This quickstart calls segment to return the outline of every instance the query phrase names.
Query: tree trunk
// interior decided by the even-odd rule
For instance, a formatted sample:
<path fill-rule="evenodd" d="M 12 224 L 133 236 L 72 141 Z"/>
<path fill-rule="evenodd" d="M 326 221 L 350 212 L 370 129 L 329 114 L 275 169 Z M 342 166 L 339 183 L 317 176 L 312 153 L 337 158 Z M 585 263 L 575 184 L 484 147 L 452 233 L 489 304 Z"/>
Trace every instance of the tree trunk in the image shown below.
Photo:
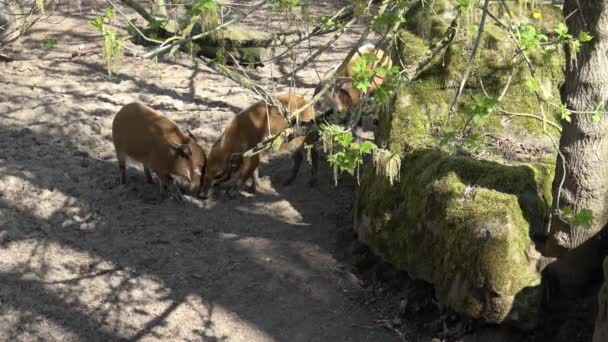
<path fill-rule="evenodd" d="M 565 179 L 559 200 L 560 209 L 570 206 L 578 213 L 581 209 L 591 209 L 594 217 L 591 228 L 573 227 L 554 216 L 546 251 L 549 256 L 561 257 L 559 261 L 552 265 L 557 274 L 562 289 L 576 287 L 588 281 L 592 271 L 601 268 L 600 245 L 598 234 L 608 222 L 608 117 L 604 117 L 598 122 L 593 121 L 592 114 L 573 114 L 571 123 L 563 121 L 563 130 L 560 141 L 560 149 L 565 159 Z M 569 109 L 576 111 L 592 111 L 601 103 L 608 109 L 608 0 L 566 0 L 563 8 L 564 16 L 568 16 L 567 25 L 571 34 L 576 37 L 583 31 L 589 32 L 593 38 L 591 42 L 584 43 L 574 62 L 570 57 L 571 51 L 566 51 L 568 61 L 565 72 L 565 82 L 562 88 L 562 100 Z M 558 160 L 553 188 L 554 202 L 558 197 L 558 189 L 564 174 L 561 161 Z"/>

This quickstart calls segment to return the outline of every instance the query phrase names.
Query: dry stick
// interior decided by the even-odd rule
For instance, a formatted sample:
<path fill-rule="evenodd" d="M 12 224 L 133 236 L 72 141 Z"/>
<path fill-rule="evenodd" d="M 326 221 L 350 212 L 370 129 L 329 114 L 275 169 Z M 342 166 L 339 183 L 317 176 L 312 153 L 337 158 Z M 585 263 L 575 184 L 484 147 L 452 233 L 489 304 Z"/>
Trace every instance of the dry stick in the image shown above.
<path fill-rule="evenodd" d="M 522 117 L 533 118 L 538 120 L 542 122 L 543 121 L 543 117 L 537 115 L 525 113 L 521 113 L 511 112 L 500 108 L 496 108 L 499 112 L 503 113 L 509 116 L 507 120 L 505 120 L 505 122 L 510 120 L 514 117 Z M 560 125 L 551 121 L 546 121 L 547 125 L 548 124 L 560 132 L 562 131 L 562 130 Z"/>
<path fill-rule="evenodd" d="M 334 42 L 341 37 L 343 33 L 345 33 L 347 28 L 353 24 L 357 20 L 354 18 L 345 24 L 344 29 L 337 32 L 330 39 L 327 43 L 323 45 L 323 47 L 318 50 L 305 59 L 294 71 L 294 73 L 287 76 L 288 77 L 283 77 L 276 81 L 279 83 L 290 82 L 295 74 L 304 68 L 310 63 L 320 56 L 324 52 L 331 47 Z"/>
<path fill-rule="evenodd" d="M 310 46 L 310 38 L 324 35 L 330 33 L 338 31 L 339 33 L 335 39 L 332 42 L 341 36 L 344 32 L 335 28 L 321 30 L 319 26 L 317 26 L 305 36 L 291 42 L 284 40 L 278 45 L 289 45 L 286 50 L 279 54 L 268 59 L 260 61 L 264 63 L 280 58 L 291 51 L 295 46 L 304 41 L 308 41 L 310 49 L 311 56 L 304 61 L 310 59 L 304 66 L 313 61 L 319 55 L 312 56 L 312 49 Z M 353 19 L 352 16 L 354 15 L 352 10 L 344 14 L 340 13 L 352 7 L 352 5 L 348 5 L 341 8 L 338 13 L 331 17 L 330 20 L 335 20 L 341 18 L 348 18 Z M 353 23 L 349 22 L 345 26 L 344 30 Z M 276 39 L 271 40 L 276 46 Z M 303 67 L 297 70 L 297 71 L 301 70 Z"/>
<path fill-rule="evenodd" d="M 368 36 L 371 30 L 371 29 L 368 25 L 354 46 L 349 52 L 335 72 L 334 76 L 342 72 L 352 57 L 358 50 L 358 48 L 361 44 Z M 305 67 L 327 49 L 343 34 L 345 30 L 341 30 L 334 35 L 323 47 L 314 54 L 305 60 L 295 71 L 296 73 Z M 377 14 L 373 17 L 376 18 L 383 14 L 388 4 L 389 0 L 383 0 Z M 354 18 L 346 24 L 345 29 L 357 20 Z M 289 77 L 280 79 L 279 82 L 284 82 L 289 81 L 292 79 Z M 370 0 L 367 5 L 368 10 L 371 6 L 372 0 Z M 331 81 L 332 83 L 335 81 L 335 77 L 332 77 Z"/>
<path fill-rule="evenodd" d="M 454 106 L 455 106 L 463 90 L 474 63 L 484 30 L 484 28 L 487 16 L 489 0 L 485 0 L 484 5 L 484 9 L 480 23 L 478 32 L 475 43 L 464 74 L 462 79 L 457 93 L 451 105 L 448 114 L 448 118 L 453 112 Z"/>
<path fill-rule="evenodd" d="M 145 58 L 151 58 L 155 57 L 164 52 L 171 49 L 176 46 L 182 45 L 191 41 L 199 39 L 209 35 L 210 34 L 223 28 L 239 21 L 245 18 L 249 15 L 261 8 L 267 1 L 261 1 L 251 8 L 253 9 L 242 16 L 237 17 L 222 24 L 217 26 L 214 28 L 205 32 L 179 40 L 168 45 L 163 46 L 147 53 L 142 56 Z"/>
<path fill-rule="evenodd" d="M 136 31 L 144 40 L 155 43 L 161 44 L 164 42 L 157 40 L 153 39 L 146 36 L 131 22 L 121 10 L 121 9 L 114 4 L 111 0 L 106 0 L 114 9 L 118 11 L 119 15 L 121 15 L 133 29 L 137 30 Z M 125 2 L 125 0 L 120 0 L 124 2 Z M 126 1 L 130 1 L 131 0 L 126 0 Z"/>
<path fill-rule="evenodd" d="M 593 114 L 597 112 L 595 111 L 580 111 L 568 109 L 569 112 L 577 114 Z M 547 100 L 544 100 L 544 102 L 552 106 L 557 108 L 561 108 L 561 104 L 557 104 Z"/>

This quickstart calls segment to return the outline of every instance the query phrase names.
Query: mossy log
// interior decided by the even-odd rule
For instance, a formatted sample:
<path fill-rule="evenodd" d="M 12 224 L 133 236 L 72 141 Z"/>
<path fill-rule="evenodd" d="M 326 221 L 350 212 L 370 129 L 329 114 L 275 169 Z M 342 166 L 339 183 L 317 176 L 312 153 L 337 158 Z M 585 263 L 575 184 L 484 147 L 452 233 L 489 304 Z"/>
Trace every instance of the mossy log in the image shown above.
<path fill-rule="evenodd" d="M 543 225 L 542 218 L 550 200 L 550 189 L 554 164 L 552 160 L 540 161 L 533 164 L 508 164 L 476 160 L 462 156 L 451 156 L 441 151 L 420 149 L 407 157 L 402 163 L 400 186 L 390 186 L 387 180 L 376 175 L 370 166 L 364 172 L 356 203 L 355 226 L 358 236 L 378 253 L 397 267 L 433 284 L 438 298 L 442 303 L 470 316 L 493 323 L 512 323 L 524 328 L 533 328 L 540 302 L 540 275 L 535 268 L 540 256 L 529 236 L 531 224 Z"/>
<path fill-rule="evenodd" d="M 234 24 L 222 28 L 212 35 L 195 40 L 189 44 L 185 44 L 180 47 L 181 52 L 199 54 L 208 58 L 216 59 L 222 52 L 225 55 L 227 64 L 232 64 L 231 54 L 240 64 L 247 65 L 260 65 L 266 60 L 271 57 L 269 53 L 268 49 L 259 47 L 242 47 L 254 41 L 264 42 L 272 39 L 271 35 L 265 32 L 256 30 L 240 24 Z M 183 34 L 183 32 L 176 29 L 177 23 L 173 22 L 169 22 L 158 28 L 139 28 L 147 37 L 162 41 L 174 36 Z M 134 41 L 134 43 L 142 45 L 152 45 L 131 29 Z M 197 25 L 189 34 L 195 35 L 201 32 L 200 27 Z"/>
<path fill-rule="evenodd" d="M 508 158 L 493 147 L 481 141 L 480 152 L 473 156 L 451 154 L 442 151 L 442 136 L 436 132 L 462 131 L 467 119 L 466 111 L 473 103 L 473 96 L 487 94 L 499 98 L 508 83 L 508 90 L 497 106 L 505 111 L 542 116 L 541 108 L 527 85 L 529 74 L 526 63 L 514 60 L 517 48 L 507 32 L 494 21 L 488 21 L 471 75 L 452 115 L 447 115 L 466 67 L 476 32 L 467 30 L 482 14 L 476 7 L 472 12 L 457 19 L 457 33 L 447 50 L 437 56 L 415 81 L 397 89 L 395 101 L 380 113 L 375 142 L 402 156 L 400 182 L 393 187 L 369 165 L 361 181 L 355 208 L 355 228 L 360 238 L 370 245 L 372 249 L 399 268 L 433 284 L 440 302 L 460 312 L 491 323 L 508 323 L 527 330 L 535 327 L 540 301 L 540 274 L 536 267 L 540 257 L 532 237 L 543 233 L 551 200 L 551 189 L 556 155 L 549 137 L 559 138 L 559 130 L 534 118 L 519 116 L 508 117 L 495 110 L 487 119 L 483 128 L 475 127 L 479 135 L 488 134 L 500 141 L 513 141 L 539 148 L 539 154 Z M 440 41 L 457 15 L 455 0 L 436 0 L 429 6 L 416 5 L 406 15 L 406 24 L 399 34 L 401 60 L 407 65 L 414 63 Z M 536 52 L 528 56 L 534 62 L 543 97 L 559 102 L 559 89 L 563 80 L 564 55 L 557 49 L 549 58 Z M 532 18 L 532 11 L 515 1 L 507 1 L 520 20 L 533 22 L 548 35 L 563 18 L 559 7 L 537 3 L 534 11 L 542 13 L 542 21 Z M 543 112 L 547 120 L 558 122 L 558 110 L 546 105 Z M 496 18 L 504 18 L 504 11 L 499 3 L 491 3 L 490 10 Z"/>

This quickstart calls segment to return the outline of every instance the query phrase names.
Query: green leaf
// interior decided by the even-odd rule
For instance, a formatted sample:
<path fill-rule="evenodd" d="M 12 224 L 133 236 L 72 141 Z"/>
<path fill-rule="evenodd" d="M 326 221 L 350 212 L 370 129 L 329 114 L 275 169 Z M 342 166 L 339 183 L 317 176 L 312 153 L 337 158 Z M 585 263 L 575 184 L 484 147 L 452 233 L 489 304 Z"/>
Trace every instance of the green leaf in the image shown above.
<path fill-rule="evenodd" d="M 456 6 L 456 10 L 461 14 L 471 9 L 474 2 L 473 0 L 458 0 Z"/>
<path fill-rule="evenodd" d="M 204 12 L 211 12 L 211 13 L 215 12 L 219 9 L 219 5 L 217 4 L 215 0 L 198 0 L 192 7 L 192 14 L 194 15 L 198 15 Z"/>
<path fill-rule="evenodd" d="M 48 37 L 44 37 L 42 44 L 42 48 L 45 49 L 50 49 L 56 46 L 57 44 L 57 40 L 53 38 Z"/>
<path fill-rule="evenodd" d="M 601 121 L 604 117 L 606 113 L 605 109 L 603 104 L 599 103 L 601 104 L 598 104 L 592 116 L 593 121 L 597 122 Z"/>
<path fill-rule="evenodd" d="M 567 108 L 566 106 L 562 104 L 560 107 L 560 116 L 562 120 L 564 120 L 569 123 L 571 122 L 571 113 Z"/>
<path fill-rule="evenodd" d="M 373 143 L 369 141 L 366 141 L 360 144 L 360 149 L 363 154 L 367 154 L 373 151 L 376 147 L 377 146 Z"/>
<path fill-rule="evenodd" d="M 113 21 L 115 17 L 115 13 L 113 8 L 112 7 L 108 7 L 105 12 L 105 17 L 111 22 Z"/>
<path fill-rule="evenodd" d="M 587 32 L 581 32 L 578 39 L 582 42 L 588 42 L 592 40 L 594 38 Z"/>
<path fill-rule="evenodd" d="M 494 97 L 487 97 L 483 95 L 475 94 L 473 98 L 474 105 L 466 107 L 465 113 L 470 119 L 469 121 L 480 127 L 484 125 L 487 119 L 497 103 L 497 99 Z"/>
<path fill-rule="evenodd" d="M 556 29 L 554 30 L 558 35 L 562 36 L 568 33 L 568 28 L 566 24 L 564 23 L 559 23 Z"/>
<path fill-rule="evenodd" d="M 519 42 L 519 47 L 523 50 L 527 52 L 535 50 L 541 48 L 541 42 L 548 41 L 548 37 L 546 35 L 542 34 L 540 30 L 530 24 L 523 24 L 519 29 L 517 34 Z"/>
<path fill-rule="evenodd" d="M 575 226 L 580 226 L 586 228 L 591 228 L 594 218 L 593 211 L 589 209 L 582 209 L 572 218 L 571 223 Z"/>
<path fill-rule="evenodd" d="M 147 28 L 153 30 L 155 30 L 161 28 L 162 24 L 163 24 L 162 21 L 160 21 L 155 19 L 150 22 L 148 22 Z"/>
<path fill-rule="evenodd" d="M 95 18 L 95 20 L 89 22 L 90 25 L 101 30 L 104 24 L 104 22 L 103 17 L 99 16 Z"/>
<path fill-rule="evenodd" d="M 538 80 L 532 77 L 530 77 L 527 81 L 527 85 L 530 90 L 536 93 L 540 91 L 540 84 Z"/>

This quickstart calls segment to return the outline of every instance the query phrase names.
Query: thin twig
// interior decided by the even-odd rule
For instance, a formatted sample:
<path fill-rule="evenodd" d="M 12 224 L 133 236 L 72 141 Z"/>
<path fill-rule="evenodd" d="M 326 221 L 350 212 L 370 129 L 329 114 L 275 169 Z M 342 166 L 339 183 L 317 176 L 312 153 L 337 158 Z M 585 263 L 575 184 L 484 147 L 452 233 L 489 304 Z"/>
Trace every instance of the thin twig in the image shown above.
<path fill-rule="evenodd" d="M 356 20 L 355 17 L 345 24 L 344 29 L 337 32 L 332 36 L 328 42 L 327 42 L 319 49 L 314 53 L 309 56 L 295 69 L 293 74 L 289 75 L 278 80 L 279 83 L 289 82 L 295 74 L 304 68 L 310 63 L 320 56 L 320 55 L 331 47 L 335 41 L 341 37 L 346 31 Z"/>
<path fill-rule="evenodd" d="M 509 116 L 508 120 L 509 120 L 514 117 L 521 117 L 532 118 L 548 124 L 560 132 L 562 131 L 562 129 L 560 125 L 551 121 L 544 120 L 542 116 L 527 113 L 523 113 L 511 112 L 500 108 L 496 108 L 498 111 L 504 114 Z"/>
<path fill-rule="evenodd" d="M 449 109 L 448 114 L 448 118 L 453 112 L 453 110 L 463 90 L 474 63 L 484 30 L 488 10 L 489 0 L 485 0 L 483 9 L 484 8 L 479 27 L 477 37 L 475 41 L 474 47 L 466 67 L 465 72 L 461 81 L 459 88 L 453 101 Z"/>

